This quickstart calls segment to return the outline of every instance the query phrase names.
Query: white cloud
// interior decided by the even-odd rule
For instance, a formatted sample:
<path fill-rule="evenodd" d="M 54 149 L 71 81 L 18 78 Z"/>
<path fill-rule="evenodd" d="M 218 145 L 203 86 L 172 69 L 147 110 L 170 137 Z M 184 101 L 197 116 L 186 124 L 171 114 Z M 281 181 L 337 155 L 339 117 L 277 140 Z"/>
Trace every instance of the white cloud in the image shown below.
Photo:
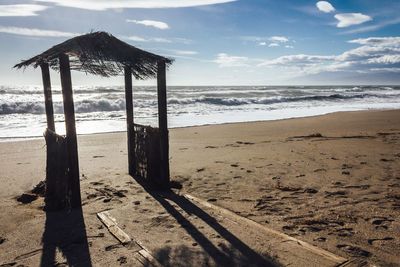
<path fill-rule="evenodd" d="M 374 72 L 385 73 L 389 72 L 396 73 L 400 73 L 400 68 L 373 68 L 369 69 L 370 72 Z"/>
<path fill-rule="evenodd" d="M 60 6 L 77 8 L 91 10 L 98 10 L 98 11 L 110 9 L 133 8 L 170 8 L 189 7 L 210 5 L 217 4 L 227 3 L 237 1 L 235 0 L 83 0 L 35 0 L 33 1 L 42 2 L 53 3 Z"/>
<path fill-rule="evenodd" d="M 273 67 L 284 70 L 285 72 L 293 75 L 316 74 L 323 72 L 348 71 L 362 73 L 369 73 L 373 69 L 376 73 L 379 69 L 392 70 L 400 68 L 400 37 L 372 37 L 368 38 L 361 38 L 348 41 L 350 43 L 361 45 L 337 55 L 310 55 L 302 54 L 282 56 L 274 59 L 265 60 L 257 65 L 259 67 Z"/>
<path fill-rule="evenodd" d="M 127 19 L 126 22 L 130 22 L 132 23 L 139 24 L 156 28 L 164 30 L 170 28 L 168 24 L 164 22 L 152 20 L 143 20 L 137 21 L 139 20 L 133 20 Z"/>
<path fill-rule="evenodd" d="M 378 46 L 393 46 L 397 47 L 400 46 L 400 37 L 370 37 L 368 38 L 361 38 L 348 41 L 350 43 L 354 43 L 363 45 Z"/>
<path fill-rule="evenodd" d="M 241 67 L 248 66 L 248 57 L 234 56 L 229 55 L 225 53 L 220 53 L 217 55 L 217 59 L 216 59 L 212 61 L 220 65 L 218 66 L 220 67 Z"/>
<path fill-rule="evenodd" d="M 294 48 L 294 46 L 290 45 L 285 45 L 285 48 L 289 48 L 290 49 Z"/>
<path fill-rule="evenodd" d="M 282 56 L 272 60 L 267 60 L 259 64 L 258 66 L 262 66 L 283 65 L 289 65 L 291 64 L 299 66 L 305 66 L 319 63 L 328 62 L 334 59 L 336 57 L 332 56 L 308 55 L 302 54 L 301 54 L 297 54 L 299 55 L 290 55 Z"/>
<path fill-rule="evenodd" d="M 175 50 L 174 52 L 178 55 L 197 55 L 198 53 L 197 51 L 193 51 L 181 50 Z"/>
<path fill-rule="evenodd" d="M 325 1 L 319 1 L 316 3 L 316 7 L 321 11 L 327 13 L 334 12 L 335 10 L 335 9 L 329 2 Z"/>
<path fill-rule="evenodd" d="M 138 36 L 130 36 L 125 38 L 128 39 L 132 41 L 139 42 L 148 42 L 165 43 L 172 43 L 172 41 L 168 39 L 164 38 L 157 37 L 147 38 L 142 37 Z"/>
<path fill-rule="evenodd" d="M 139 42 L 147 42 L 148 40 L 142 37 L 136 36 L 130 36 L 125 38 L 128 39 L 132 41 Z"/>
<path fill-rule="evenodd" d="M 400 63 L 400 54 L 396 55 L 385 55 L 378 57 L 371 58 L 366 61 L 370 64 L 395 64 Z"/>
<path fill-rule="evenodd" d="M 365 64 L 373 63 L 373 62 L 377 63 L 381 62 L 382 64 L 384 60 L 388 61 L 388 56 L 393 56 L 400 55 L 400 37 L 371 37 L 367 38 L 361 38 L 348 41 L 350 43 L 358 44 L 362 46 L 349 50 L 345 52 L 338 56 L 338 60 L 345 61 L 355 61 L 362 62 Z"/>
<path fill-rule="evenodd" d="M 284 36 L 274 36 L 268 37 L 250 36 L 242 36 L 239 38 L 245 41 L 254 42 L 255 42 L 260 46 L 277 47 L 281 45 L 282 44 L 289 42 L 289 38 Z"/>
<path fill-rule="evenodd" d="M 23 4 L 18 4 L 16 5 L 0 5 L 0 17 L 15 16 L 38 16 L 37 12 L 39 12 L 47 9 L 49 7 L 41 5 Z"/>
<path fill-rule="evenodd" d="M 343 32 L 343 34 L 348 34 L 361 33 L 365 32 L 374 31 L 385 27 L 391 25 L 395 25 L 400 23 L 400 17 L 396 18 L 384 21 L 381 22 L 376 24 L 362 27 L 350 30 Z"/>
<path fill-rule="evenodd" d="M 295 41 L 294 40 L 290 40 L 289 37 L 281 36 L 262 37 L 260 36 L 240 36 L 239 38 L 244 41 L 249 42 L 253 42 L 257 43 L 257 45 L 261 46 L 276 47 L 284 44 L 285 43 L 291 42 L 295 43 Z"/>
<path fill-rule="evenodd" d="M 64 32 L 62 31 L 47 30 L 31 28 L 11 27 L 0 26 L 0 33 L 4 33 L 18 35 L 36 37 L 73 37 L 79 35 L 79 33 Z"/>
<path fill-rule="evenodd" d="M 121 38 L 126 39 L 137 42 L 143 42 L 162 43 L 174 43 L 191 44 L 192 42 L 193 41 L 188 39 L 182 38 L 169 38 L 155 37 L 151 37 L 131 36 L 120 36 Z"/>
<path fill-rule="evenodd" d="M 357 46 L 353 49 L 350 49 L 339 54 L 327 55 L 292 54 L 266 59 L 257 59 L 244 56 L 232 55 L 225 53 L 221 53 L 212 61 L 222 67 L 238 67 L 232 71 L 242 72 L 255 72 L 261 75 L 267 71 L 273 73 L 274 80 L 299 78 L 303 76 L 314 75 L 322 75 L 335 72 L 346 73 L 349 77 L 361 73 L 365 75 L 376 73 L 400 73 L 400 36 L 395 37 L 377 37 L 361 38 L 347 41 Z M 291 39 L 288 43 L 278 43 L 282 47 L 290 46 Z M 266 41 L 266 45 L 270 44 Z"/>
<path fill-rule="evenodd" d="M 284 36 L 273 36 L 269 38 L 270 41 L 275 42 L 285 43 L 289 41 L 289 38 L 288 38 Z"/>
<path fill-rule="evenodd" d="M 340 28 L 348 27 L 354 25 L 358 25 L 372 20 L 372 18 L 370 16 L 362 14 L 363 13 L 340 13 L 342 14 L 337 14 L 334 16 L 338 21 L 337 27 Z"/>

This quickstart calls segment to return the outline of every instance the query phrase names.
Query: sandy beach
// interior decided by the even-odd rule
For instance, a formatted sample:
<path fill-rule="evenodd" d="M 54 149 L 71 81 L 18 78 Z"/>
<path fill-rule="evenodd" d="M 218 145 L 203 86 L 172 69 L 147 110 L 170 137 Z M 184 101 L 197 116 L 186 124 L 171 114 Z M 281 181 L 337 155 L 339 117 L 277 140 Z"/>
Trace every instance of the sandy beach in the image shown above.
<path fill-rule="evenodd" d="M 127 174 L 126 133 L 95 134 L 78 136 L 83 213 L 74 216 L 82 231 L 65 237 L 63 245 L 53 238 L 60 229 L 49 227 L 51 221 L 68 220 L 58 215 L 51 216 L 42 210 L 43 197 L 28 204 L 20 204 L 14 198 L 31 189 L 45 177 L 45 144 L 43 139 L 0 143 L 0 191 L 2 216 L 0 216 L 0 266 L 46 266 L 47 253 L 54 252 L 47 258 L 61 266 L 86 266 L 90 263 L 95 266 L 143 266 L 133 252 L 141 250 L 131 246 L 121 246 L 95 215 L 109 209 L 121 228 L 141 244 L 164 266 L 214 265 L 227 265 L 233 263 L 219 259 L 232 255 L 234 265 L 248 265 L 251 257 L 255 265 L 300 265 L 281 258 L 279 253 L 274 253 L 274 246 L 268 247 L 254 229 L 246 228 L 239 224 L 233 224 L 227 219 L 211 216 L 207 209 L 201 210 L 179 196 L 189 194 L 216 206 L 224 208 L 242 217 L 250 219 L 269 229 L 280 232 L 352 261 L 353 266 L 400 266 L 400 110 L 371 111 L 342 112 L 312 117 L 271 121 L 202 126 L 170 129 L 170 159 L 171 179 L 183 187 L 175 190 L 174 197 L 164 197 L 148 192 Z M 224 229 L 224 225 L 230 223 L 230 228 Z M 77 249 L 81 253 L 71 253 Z M 73 240 L 75 234 L 80 238 Z"/>

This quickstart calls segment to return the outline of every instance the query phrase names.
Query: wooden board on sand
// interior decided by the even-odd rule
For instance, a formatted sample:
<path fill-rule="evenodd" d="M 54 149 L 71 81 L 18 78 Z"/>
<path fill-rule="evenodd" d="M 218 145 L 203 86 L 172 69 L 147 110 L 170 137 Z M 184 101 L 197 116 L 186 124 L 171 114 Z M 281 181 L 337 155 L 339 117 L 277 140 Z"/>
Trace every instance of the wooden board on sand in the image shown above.
<path fill-rule="evenodd" d="M 300 240 L 280 232 L 276 231 L 247 218 L 238 215 L 233 212 L 221 207 L 217 206 L 197 197 L 185 193 L 186 198 L 212 210 L 221 216 L 226 218 L 238 224 L 246 230 L 248 235 L 255 234 L 255 236 L 262 236 L 263 239 L 267 239 L 272 244 L 272 248 L 279 259 L 284 260 L 284 265 L 292 263 L 298 266 L 312 266 L 322 264 L 324 264 L 319 266 L 348 266 L 349 261 L 344 258 Z"/>

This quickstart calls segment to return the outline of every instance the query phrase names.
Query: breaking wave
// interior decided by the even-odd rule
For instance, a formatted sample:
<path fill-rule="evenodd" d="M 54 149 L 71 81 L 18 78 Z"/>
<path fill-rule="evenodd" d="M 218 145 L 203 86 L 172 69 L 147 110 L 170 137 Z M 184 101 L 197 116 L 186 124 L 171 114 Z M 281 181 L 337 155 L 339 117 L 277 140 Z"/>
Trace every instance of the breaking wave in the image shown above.
<path fill-rule="evenodd" d="M 222 95 L 211 97 L 206 96 L 186 97 L 169 97 L 168 104 L 174 106 L 183 106 L 201 104 L 207 105 L 222 106 L 261 105 L 270 105 L 279 103 L 306 102 L 319 102 L 350 101 L 353 99 L 380 99 L 385 98 L 400 97 L 400 94 L 380 94 L 365 93 L 361 94 L 339 94 L 296 96 L 277 96 L 275 95 L 267 97 L 230 97 Z M 119 111 L 125 110 L 125 102 L 124 97 L 108 97 L 106 98 L 94 98 L 87 100 L 75 101 L 75 112 L 79 113 L 104 112 Z M 44 105 L 42 101 L 8 101 L 0 100 L 0 114 L 43 114 L 45 111 Z M 151 107 L 156 108 L 157 103 L 156 99 L 142 98 L 135 99 L 135 106 L 139 108 L 147 108 Z M 61 102 L 54 102 L 53 104 L 55 113 L 63 113 L 63 107 Z"/>

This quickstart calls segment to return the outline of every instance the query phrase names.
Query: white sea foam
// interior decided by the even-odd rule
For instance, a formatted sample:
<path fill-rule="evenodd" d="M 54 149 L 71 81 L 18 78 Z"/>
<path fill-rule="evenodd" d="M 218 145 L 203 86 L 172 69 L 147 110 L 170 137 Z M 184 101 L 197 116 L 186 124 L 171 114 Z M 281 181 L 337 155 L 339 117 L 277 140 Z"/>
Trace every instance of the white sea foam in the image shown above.
<path fill-rule="evenodd" d="M 338 111 L 390 108 L 400 108 L 400 86 L 347 86 L 297 87 L 293 86 L 279 87 L 248 86 L 234 87 L 222 86 L 194 87 L 168 87 L 168 103 L 169 127 L 175 127 L 219 123 L 279 119 L 294 117 L 315 115 Z M 82 87 L 74 87 L 75 107 L 78 133 L 93 133 L 125 130 L 125 109 L 124 90 L 123 86 L 101 87 Z M 0 138 L 31 136 L 41 136 L 46 124 L 42 91 L 41 87 L 37 86 L 12 87 L 0 86 Z M 144 124 L 157 125 L 157 104 L 156 87 L 134 87 L 135 122 Z M 57 132 L 64 133 L 62 95 L 59 87 L 52 89 Z"/>

